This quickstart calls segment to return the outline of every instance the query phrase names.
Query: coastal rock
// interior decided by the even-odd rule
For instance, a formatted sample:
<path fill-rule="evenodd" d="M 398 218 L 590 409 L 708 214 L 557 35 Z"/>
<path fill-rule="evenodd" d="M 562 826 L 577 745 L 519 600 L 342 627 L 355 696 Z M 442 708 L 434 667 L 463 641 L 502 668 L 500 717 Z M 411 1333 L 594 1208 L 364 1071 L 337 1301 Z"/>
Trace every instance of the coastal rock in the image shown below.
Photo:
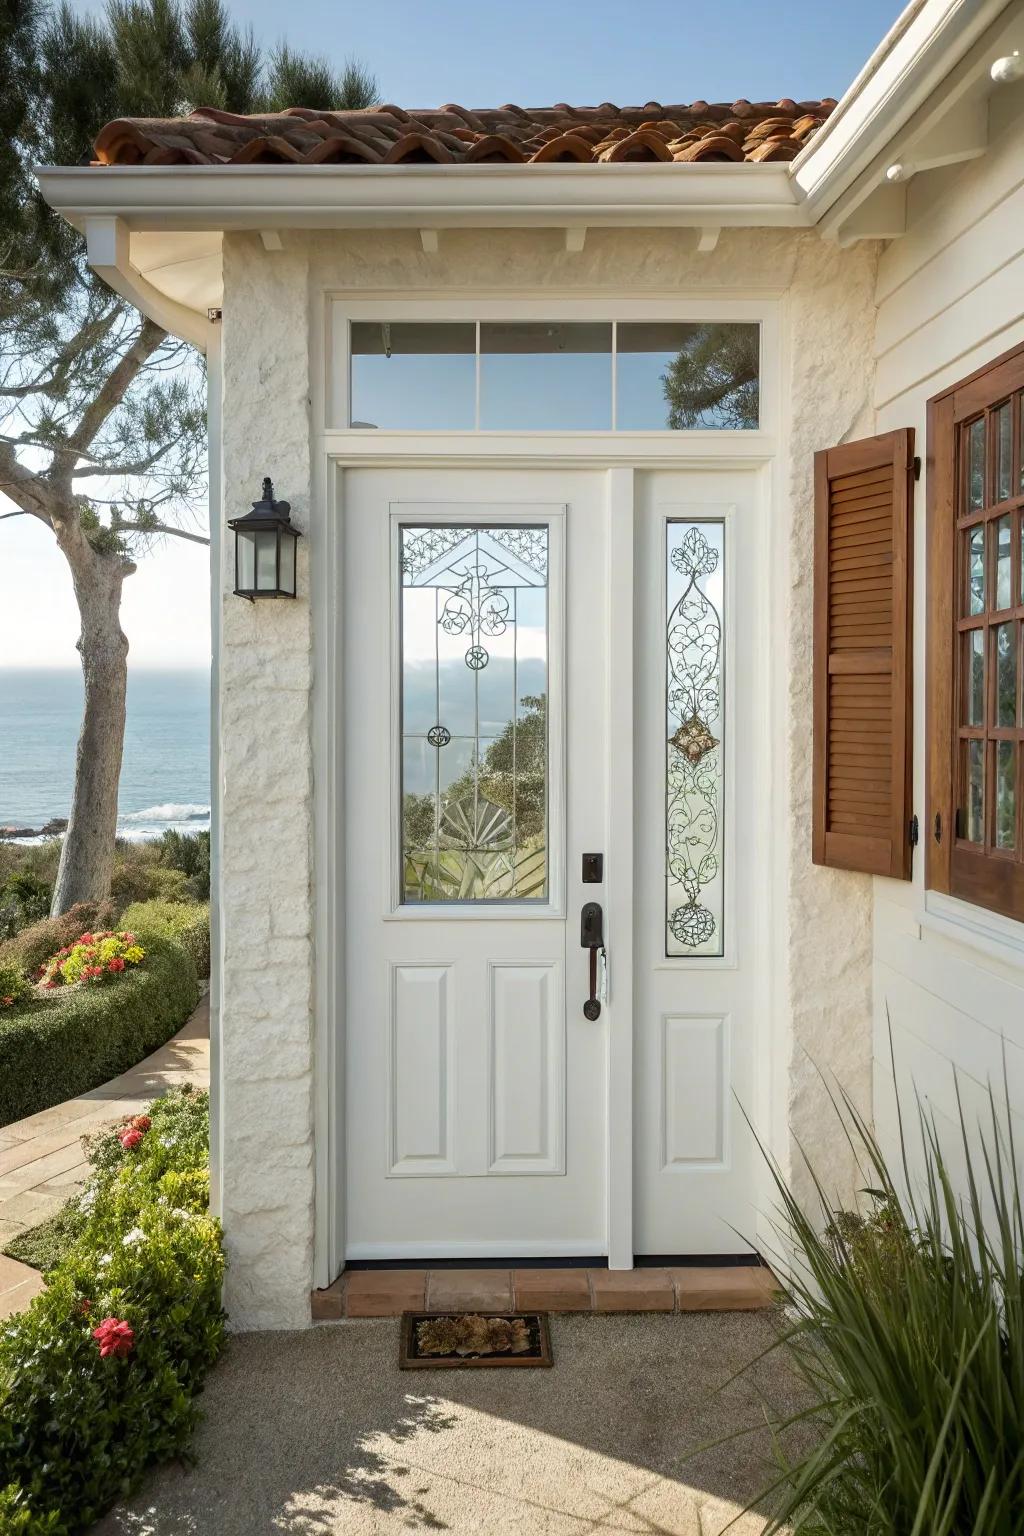
<path fill-rule="evenodd" d="M 22 827 L 11 825 L 0 826 L 0 839 L 9 840 L 62 835 L 67 830 L 68 822 L 66 818 L 52 818 L 40 828 Z"/>

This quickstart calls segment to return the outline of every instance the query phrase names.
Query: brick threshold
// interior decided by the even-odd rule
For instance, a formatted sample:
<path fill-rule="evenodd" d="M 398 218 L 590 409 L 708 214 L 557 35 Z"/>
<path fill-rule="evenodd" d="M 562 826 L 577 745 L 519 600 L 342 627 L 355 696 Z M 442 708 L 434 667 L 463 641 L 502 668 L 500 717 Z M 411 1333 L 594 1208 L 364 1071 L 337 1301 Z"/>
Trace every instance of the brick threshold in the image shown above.
<path fill-rule="evenodd" d="M 779 1285 L 766 1265 L 695 1264 L 616 1271 L 601 1267 L 471 1268 L 362 1268 L 346 1271 L 329 1287 L 311 1292 L 312 1321 L 326 1322 L 357 1318 L 396 1317 L 409 1310 L 451 1310 L 484 1311 L 532 1310 L 601 1314 L 637 1312 L 751 1311 L 771 1306 Z"/>

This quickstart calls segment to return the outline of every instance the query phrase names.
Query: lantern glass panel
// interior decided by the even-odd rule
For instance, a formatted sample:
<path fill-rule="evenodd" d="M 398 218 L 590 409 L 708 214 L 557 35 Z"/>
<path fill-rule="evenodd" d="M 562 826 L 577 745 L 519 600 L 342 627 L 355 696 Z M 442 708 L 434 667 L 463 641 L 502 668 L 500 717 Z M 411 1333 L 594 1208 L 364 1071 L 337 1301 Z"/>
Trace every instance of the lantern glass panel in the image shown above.
<path fill-rule="evenodd" d="M 272 592 L 277 590 L 277 550 L 278 534 L 272 530 L 261 530 L 256 533 L 256 590 L 263 592 Z"/>
<path fill-rule="evenodd" d="M 295 596 L 295 577 L 296 539 L 293 534 L 283 529 L 280 535 L 280 589 L 284 594 Z"/>
<path fill-rule="evenodd" d="M 255 589 L 256 556 L 256 537 L 254 533 L 239 530 L 236 534 L 236 545 L 237 557 L 236 578 L 238 589 L 242 591 L 251 591 Z"/>

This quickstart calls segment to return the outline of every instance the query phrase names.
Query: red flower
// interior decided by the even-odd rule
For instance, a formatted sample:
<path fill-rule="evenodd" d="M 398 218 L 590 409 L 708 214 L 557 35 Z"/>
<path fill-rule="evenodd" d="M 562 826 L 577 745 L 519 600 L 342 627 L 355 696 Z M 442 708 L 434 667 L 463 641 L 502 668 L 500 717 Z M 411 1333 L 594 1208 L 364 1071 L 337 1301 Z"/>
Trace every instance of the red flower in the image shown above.
<path fill-rule="evenodd" d="M 150 1117 L 145 1114 L 141 1114 L 134 1117 L 130 1123 L 132 1127 L 143 1133 L 150 1129 L 152 1123 Z"/>
<path fill-rule="evenodd" d="M 107 1317 L 92 1331 L 92 1335 L 99 1345 L 100 1357 L 105 1358 L 111 1355 L 125 1357 L 130 1353 L 134 1346 L 134 1332 L 128 1322 L 112 1317 Z"/>
<path fill-rule="evenodd" d="M 123 958 L 115 956 L 107 963 L 107 970 L 111 972 L 118 972 L 125 970 L 125 962 Z"/>
<path fill-rule="evenodd" d="M 120 1143 L 125 1151 L 131 1151 L 143 1140 L 143 1132 L 131 1125 L 119 1134 Z"/>
<path fill-rule="evenodd" d="M 57 986 L 57 982 L 53 980 L 50 980 L 43 983 L 44 988 L 49 989 L 53 989 Z"/>
<path fill-rule="evenodd" d="M 91 944 L 94 940 L 94 936 L 90 933 L 83 933 L 77 942 L 80 944 Z"/>

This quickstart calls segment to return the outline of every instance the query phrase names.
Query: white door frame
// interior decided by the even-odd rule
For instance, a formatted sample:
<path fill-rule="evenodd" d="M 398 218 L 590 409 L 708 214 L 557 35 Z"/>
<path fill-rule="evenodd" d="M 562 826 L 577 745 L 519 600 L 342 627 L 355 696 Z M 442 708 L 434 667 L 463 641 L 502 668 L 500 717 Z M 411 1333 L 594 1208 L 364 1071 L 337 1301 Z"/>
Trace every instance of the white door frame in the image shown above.
<path fill-rule="evenodd" d="M 344 1249 L 344 935 L 341 732 L 344 714 L 341 626 L 343 480 L 345 468 L 585 467 L 607 473 L 608 560 L 620 574 L 633 563 L 634 471 L 651 468 L 757 470 L 770 505 L 781 506 L 780 449 L 788 439 L 786 402 L 781 397 L 780 301 L 776 295 L 755 294 L 708 300 L 707 293 L 624 299 L 561 295 L 475 299 L 443 293 L 410 297 L 408 291 L 341 299 L 326 290 L 311 339 L 313 491 L 310 508 L 310 600 L 313 606 L 314 888 L 314 1287 L 330 1285 L 342 1268 Z M 762 327 L 761 430 L 623 433 L 404 433 L 339 428 L 337 347 L 339 316 L 347 320 L 386 313 L 397 319 L 757 319 Z M 631 1268 L 633 1261 L 633 1046 L 631 1009 L 609 1012 L 608 1188 L 607 1192 L 609 1268 Z M 775 975 L 766 973 L 766 1018 L 757 1030 L 758 1092 L 753 1112 L 772 1143 L 778 1134 L 786 1096 L 778 1062 L 786 1057 L 785 990 Z M 633 687 L 633 583 L 610 582 L 610 688 Z M 632 913 L 616 905 L 613 880 L 606 887 L 609 927 L 616 935 L 612 985 L 622 996 L 632 990 Z M 607 768 L 610 804 L 633 806 L 632 744 L 610 733 Z M 633 817 L 608 817 L 606 843 L 609 870 L 633 862 Z M 768 622 L 785 613 L 786 536 L 773 541 Z M 784 879 L 783 842 L 771 825 L 766 840 L 773 888 Z M 770 743 L 773 782 L 785 771 L 784 732 L 776 732 Z M 772 693 L 784 701 L 785 645 L 773 657 Z M 776 904 L 770 903 L 764 938 L 774 926 Z M 347 343 L 342 374 L 347 379 Z"/>

